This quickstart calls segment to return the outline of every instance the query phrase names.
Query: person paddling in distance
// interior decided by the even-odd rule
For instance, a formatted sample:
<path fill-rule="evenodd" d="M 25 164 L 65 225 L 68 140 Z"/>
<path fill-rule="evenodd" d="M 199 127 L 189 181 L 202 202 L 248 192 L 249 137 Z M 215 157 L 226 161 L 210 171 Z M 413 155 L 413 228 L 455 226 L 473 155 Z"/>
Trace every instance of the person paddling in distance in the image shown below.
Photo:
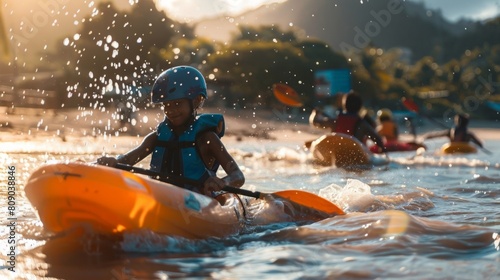
<path fill-rule="evenodd" d="M 333 132 L 344 133 L 353 136 L 366 145 L 367 138 L 371 140 L 385 152 L 386 150 L 381 137 L 375 130 L 375 128 L 364 118 L 360 117 L 360 111 L 362 108 L 362 100 L 358 93 L 351 92 L 343 96 L 342 105 L 343 110 L 338 115 L 336 118 L 331 118 L 316 110 L 313 110 L 309 119 L 310 124 L 318 128 L 329 129 Z"/>
<path fill-rule="evenodd" d="M 152 103 L 161 104 L 166 118 L 157 127 L 155 131 L 148 134 L 139 146 L 124 154 L 117 157 L 104 156 L 96 160 L 98 164 L 114 167 L 118 164 L 134 165 L 152 153 L 150 169 L 159 174 L 159 179 L 168 178 L 168 182 L 193 191 L 212 197 L 225 186 L 241 187 L 245 181 L 245 177 L 236 162 L 226 149 L 220 138 L 224 135 L 225 128 L 223 114 L 197 114 L 197 109 L 201 108 L 207 97 L 207 87 L 203 75 L 195 68 L 188 66 L 178 66 L 166 70 L 157 77 L 152 89 Z M 223 178 L 218 178 L 215 173 L 220 165 L 228 175 Z"/>
<path fill-rule="evenodd" d="M 377 116 L 378 124 L 376 128 L 377 133 L 382 137 L 385 143 L 397 142 L 399 139 L 399 132 L 398 127 L 392 116 L 392 112 L 388 109 L 383 109 L 377 110 Z"/>
<path fill-rule="evenodd" d="M 467 143 L 472 142 L 483 149 L 483 144 L 476 136 L 476 135 L 468 130 L 468 124 L 470 118 L 468 114 L 463 113 L 455 114 L 454 121 L 455 126 L 452 128 L 440 131 L 432 132 L 427 133 L 422 136 L 423 140 L 428 139 L 442 137 L 448 137 L 452 143 L 455 142 L 463 142 Z"/>

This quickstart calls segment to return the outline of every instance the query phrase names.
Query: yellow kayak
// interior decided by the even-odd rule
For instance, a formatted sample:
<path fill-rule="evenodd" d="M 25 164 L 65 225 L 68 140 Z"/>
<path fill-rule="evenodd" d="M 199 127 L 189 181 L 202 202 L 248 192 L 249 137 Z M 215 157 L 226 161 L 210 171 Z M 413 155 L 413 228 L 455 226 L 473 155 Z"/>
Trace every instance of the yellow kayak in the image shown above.
<path fill-rule="evenodd" d="M 467 142 L 452 142 L 444 144 L 440 149 L 441 154 L 447 154 L 466 153 L 477 153 L 477 148 L 469 143 Z"/>
<path fill-rule="evenodd" d="M 26 196 L 37 211 L 46 231 L 57 233 L 80 227 L 90 228 L 93 232 L 101 234 L 111 234 L 142 229 L 148 229 L 157 233 L 183 237 L 191 239 L 201 239 L 211 237 L 223 237 L 239 233 L 245 220 L 242 202 L 236 195 L 229 194 L 225 204 L 221 205 L 217 200 L 178 187 L 129 172 L 112 168 L 81 163 L 61 163 L 44 166 L 32 173 L 25 187 Z"/>
<path fill-rule="evenodd" d="M 346 168 L 353 167 L 371 167 L 374 163 L 374 157 L 367 147 L 358 140 L 352 136 L 340 133 L 333 133 L 324 135 L 311 142 L 309 148 L 314 159 L 315 163 L 328 166 L 334 165 L 338 167 Z"/>

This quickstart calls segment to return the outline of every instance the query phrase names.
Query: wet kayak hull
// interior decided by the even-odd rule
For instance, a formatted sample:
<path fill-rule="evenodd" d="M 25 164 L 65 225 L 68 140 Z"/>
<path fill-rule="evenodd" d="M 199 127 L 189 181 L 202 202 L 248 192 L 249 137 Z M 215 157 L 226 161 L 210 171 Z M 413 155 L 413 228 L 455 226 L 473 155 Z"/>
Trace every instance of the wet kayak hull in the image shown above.
<path fill-rule="evenodd" d="M 310 150 L 314 160 L 317 164 L 328 166 L 334 165 L 337 167 L 367 167 L 373 165 L 373 154 L 358 140 L 352 136 L 340 133 L 332 133 L 330 134 L 324 135 L 311 142 Z"/>
<path fill-rule="evenodd" d="M 33 172 L 27 182 L 25 189 L 26 196 L 37 212 L 46 230 L 55 233 L 66 231 L 78 227 L 84 227 L 100 234 L 111 234 L 142 229 L 148 229 L 158 233 L 194 239 L 201 239 L 209 237 L 222 237 L 237 234 L 240 230 L 244 221 L 244 210 L 241 200 L 235 195 L 229 195 L 224 207 L 215 199 L 140 175 L 112 168 L 78 163 L 45 165 Z"/>

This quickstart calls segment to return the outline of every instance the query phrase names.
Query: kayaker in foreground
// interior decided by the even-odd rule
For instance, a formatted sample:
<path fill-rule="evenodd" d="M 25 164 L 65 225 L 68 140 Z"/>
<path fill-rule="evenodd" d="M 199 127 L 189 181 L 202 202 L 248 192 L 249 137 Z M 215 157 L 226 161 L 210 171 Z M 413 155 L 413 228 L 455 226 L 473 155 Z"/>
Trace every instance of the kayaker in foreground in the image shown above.
<path fill-rule="evenodd" d="M 310 124 L 318 128 L 329 129 L 333 132 L 344 133 L 353 136 L 366 145 L 367 138 L 371 140 L 385 152 L 386 150 L 381 137 L 375 130 L 371 124 L 359 116 L 359 113 L 362 107 L 362 100 L 358 93 L 351 92 L 343 96 L 342 104 L 343 110 L 336 118 L 331 118 L 316 110 L 313 110 L 309 119 Z"/>
<path fill-rule="evenodd" d="M 476 136 L 476 135 L 468 130 L 469 117 L 468 114 L 462 114 L 460 113 L 455 115 L 454 119 L 455 127 L 448 129 L 440 131 L 432 132 L 427 133 L 422 136 L 423 140 L 428 139 L 442 137 L 448 137 L 451 143 L 461 142 L 466 143 L 472 142 L 483 149 L 483 144 Z"/>
<path fill-rule="evenodd" d="M 150 169 L 160 174 L 160 179 L 168 177 L 168 182 L 190 190 L 210 196 L 219 191 L 225 186 L 241 187 L 245 181 L 244 175 L 235 161 L 227 151 L 220 139 L 224 134 L 225 127 L 223 116 L 219 114 L 203 114 L 197 115 L 197 109 L 201 108 L 207 96 L 207 87 L 203 75 L 195 68 L 188 66 L 178 66 L 166 70 L 157 77 L 152 89 L 152 103 L 163 104 L 165 119 L 157 126 L 156 130 L 148 134 L 140 145 L 132 150 L 115 158 L 106 156 L 97 159 L 98 164 L 114 167 L 119 163 L 134 165 L 152 153 Z M 215 173 L 220 165 L 228 175 L 223 178 L 218 178 Z"/>

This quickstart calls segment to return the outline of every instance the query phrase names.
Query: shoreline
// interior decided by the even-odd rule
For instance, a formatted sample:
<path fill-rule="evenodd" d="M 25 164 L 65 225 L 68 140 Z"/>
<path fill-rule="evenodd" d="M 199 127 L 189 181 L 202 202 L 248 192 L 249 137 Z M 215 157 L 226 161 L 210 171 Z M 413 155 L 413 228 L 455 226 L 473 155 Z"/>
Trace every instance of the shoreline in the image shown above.
<path fill-rule="evenodd" d="M 5 112 L 0 115 L 0 133 L 1 147 L 7 142 L 11 142 L 54 139 L 58 138 L 64 142 L 75 139 L 90 137 L 94 138 L 113 139 L 122 138 L 139 143 L 143 137 L 152 131 L 163 118 L 163 113 L 158 109 L 140 110 L 136 116 L 138 120 L 135 126 L 131 126 L 125 131 L 118 129 L 120 125 L 114 113 L 109 111 L 68 109 L 58 111 L 38 109 L 18 109 L 15 114 L 9 114 Z M 278 141 L 300 143 L 316 138 L 329 132 L 308 125 L 308 114 L 293 109 L 291 113 L 278 111 L 262 110 L 215 108 L 202 108 L 198 113 L 223 113 L 226 123 L 226 136 L 222 139 L 226 142 L 237 141 Z M 500 140 L 500 125 L 495 121 L 477 121 L 471 120 L 470 130 L 483 140 Z M 417 127 L 418 135 L 435 130 L 443 129 L 427 122 L 422 126 Z M 401 140 L 412 141 L 414 136 L 404 133 L 400 126 Z"/>

